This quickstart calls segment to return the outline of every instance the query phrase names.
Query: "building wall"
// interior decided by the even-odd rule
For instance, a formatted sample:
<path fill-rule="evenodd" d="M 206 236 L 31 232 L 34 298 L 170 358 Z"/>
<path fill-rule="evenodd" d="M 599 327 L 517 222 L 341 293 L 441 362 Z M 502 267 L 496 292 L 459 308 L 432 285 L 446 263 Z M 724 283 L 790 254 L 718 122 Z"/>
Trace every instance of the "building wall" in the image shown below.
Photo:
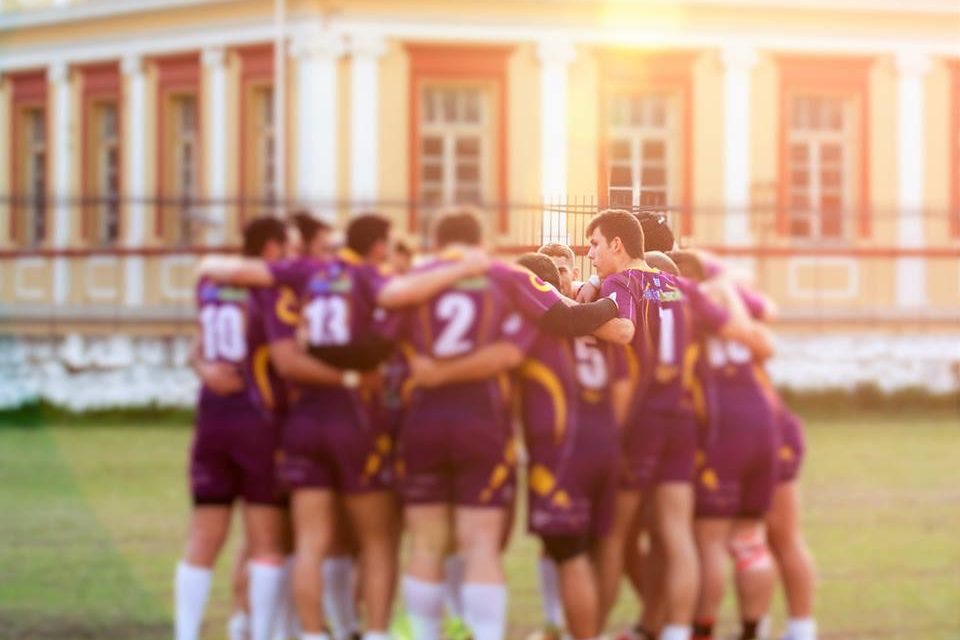
<path fill-rule="evenodd" d="M 565 66 L 567 118 L 562 132 L 566 175 L 564 197 L 596 201 L 602 131 L 600 57 L 613 51 L 692 52 L 692 157 L 688 158 L 693 222 L 691 242 L 732 253 L 781 304 L 789 317 L 869 317 L 900 324 L 950 316 L 960 308 L 960 237 L 951 233 L 947 217 L 951 190 L 960 178 L 951 162 L 951 150 L 960 142 L 949 128 L 951 118 L 955 30 L 942 13 L 904 9 L 878 0 L 875 11 L 845 11 L 787 2 L 745 10 L 733 0 L 729 6 L 679 5 L 649 9 L 626 3 L 558 2 L 545 13 L 543 2 L 466 3 L 361 0 L 332 5 L 329 15 L 307 0 L 289 2 L 291 41 L 316 35 L 339 43 L 334 56 L 335 167 L 297 166 L 308 113 L 298 112 L 300 58 L 292 51 L 287 63 L 286 192 L 295 198 L 306 171 L 335 171 L 332 211 L 342 220 L 351 213 L 353 142 L 350 132 L 359 111 L 352 98 L 358 47 L 379 37 L 384 48 L 376 59 L 375 176 L 382 208 L 406 232 L 409 219 L 411 152 L 409 43 L 509 45 L 512 49 L 507 61 L 506 198 L 515 205 L 509 227 L 498 240 L 516 249 L 537 245 L 546 166 L 540 123 L 551 104 L 542 94 L 543 44 L 556 37 L 573 47 Z M 240 46 L 271 41 L 272 2 L 243 0 L 22 27 L 4 32 L 0 68 L 5 73 L 48 65 L 73 50 L 79 58 L 62 60 L 71 65 L 70 189 L 79 194 L 82 165 L 80 134 L 82 83 L 75 67 L 95 59 L 140 55 L 145 76 L 143 149 L 134 149 L 129 135 L 128 102 L 132 81 L 124 76 L 124 169 L 130 153 L 142 153 L 146 196 L 157 192 L 157 55 L 213 46 L 225 46 L 227 97 L 225 119 L 226 194 L 237 194 L 240 186 Z M 794 241 L 776 229 L 782 117 L 780 95 L 781 57 L 815 55 L 841 64 L 853 57 L 868 57 L 869 232 L 836 247 Z M 122 237 L 119 248 L 142 254 L 143 282 L 130 281 L 129 256 L 119 251 L 70 253 L 64 260 L 70 284 L 63 300 L 54 300 L 54 248 L 49 241 L 41 252 L 21 252 L 9 234 L 10 207 L 0 202 L 0 304 L 10 309 L 9 332 L 26 330 L 33 307 L 54 304 L 69 327 L 72 309 L 109 316 L 114 307 L 126 308 L 127 290 L 143 286 L 143 308 L 155 313 L 187 306 L 193 248 L 167 247 L 156 232 L 157 207 L 143 206 L 143 240 L 133 243 Z M 924 216 L 919 246 L 904 247 L 899 136 L 902 51 L 925 54 L 931 68 L 921 76 Z M 741 116 L 725 113 L 726 53 L 730 47 L 752 49 L 757 61 L 748 69 L 748 170 L 749 243 L 732 251 L 729 245 L 730 212 L 725 213 L 731 145 L 726 138 L 727 119 Z M 210 194 L 207 108 L 213 69 L 201 66 L 201 179 L 204 194 Z M 0 166 L 10 167 L 11 85 L 8 74 L 0 88 Z M 81 236 L 82 210 L 71 206 L 66 249 L 91 249 Z M 48 87 L 49 176 L 55 163 L 55 90 Z M 224 234 L 227 244 L 236 244 L 242 224 L 238 207 L 227 206 Z M 582 217 L 567 216 L 567 230 L 573 244 L 582 244 Z M 911 284 L 922 291 L 920 306 L 903 297 Z M 9 170 L 0 171 L 0 193 L 10 193 Z M 831 40 L 824 51 L 822 27 L 831 24 Z M 920 260 L 919 281 L 909 263 Z M 211 238 L 200 235 L 191 244 L 202 245 Z M 122 171 L 127 191 L 133 177 Z"/>

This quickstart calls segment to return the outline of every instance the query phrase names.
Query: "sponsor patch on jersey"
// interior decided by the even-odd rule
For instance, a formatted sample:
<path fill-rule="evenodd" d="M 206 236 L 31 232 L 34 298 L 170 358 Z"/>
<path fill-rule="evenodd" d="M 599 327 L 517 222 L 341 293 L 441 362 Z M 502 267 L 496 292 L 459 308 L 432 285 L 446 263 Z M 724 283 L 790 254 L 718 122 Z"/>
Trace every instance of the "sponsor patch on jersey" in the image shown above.
<path fill-rule="evenodd" d="M 454 288 L 458 290 L 476 291 L 485 289 L 488 285 L 488 278 L 483 275 L 464 279 L 457 282 Z"/>

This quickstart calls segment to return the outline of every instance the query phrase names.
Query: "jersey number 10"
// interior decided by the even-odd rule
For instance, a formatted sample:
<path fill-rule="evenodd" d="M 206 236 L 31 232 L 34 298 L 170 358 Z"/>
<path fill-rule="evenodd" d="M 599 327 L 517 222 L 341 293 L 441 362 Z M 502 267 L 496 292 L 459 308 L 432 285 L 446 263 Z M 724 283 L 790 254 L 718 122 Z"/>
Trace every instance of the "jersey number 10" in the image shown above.
<path fill-rule="evenodd" d="M 247 355 L 244 312 L 236 306 L 226 305 L 206 305 L 201 309 L 200 318 L 202 327 L 203 349 L 204 359 L 208 361 L 223 360 L 234 362 L 242 361 Z"/>

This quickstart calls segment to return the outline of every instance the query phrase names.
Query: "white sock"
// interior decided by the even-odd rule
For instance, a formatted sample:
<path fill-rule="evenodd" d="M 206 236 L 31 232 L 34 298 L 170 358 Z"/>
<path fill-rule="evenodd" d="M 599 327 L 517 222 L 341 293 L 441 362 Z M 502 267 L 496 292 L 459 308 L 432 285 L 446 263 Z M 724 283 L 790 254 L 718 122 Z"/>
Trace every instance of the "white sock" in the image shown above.
<path fill-rule="evenodd" d="M 503 640 L 505 633 L 507 606 L 507 589 L 505 585 L 499 584 L 468 584 L 464 585 L 462 589 L 465 621 L 472 634 L 473 640 Z"/>
<path fill-rule="evenodd" d="M 277 621 L 274 632 L 273 640 L 288 640 L 299 637 L 299 627 L 295 607 L 293 601 L 291 579 L 294 556 L 290 555 L 286 559 L 283 566 L 282 586 L 277 611 Z"/>
<path fill-rule="evenodd" d="M 556 563 L 551 559 L 541 555 L 538 563 L 539 581 L 543 611 L 547 623 L 558 628 L 564 628 L 563 604 L 560 597 L 558 572 Z"/>
<path fill-rule="evenodd" d="M 390 640 L 390 636 L 388 632 L 379 632 L 367 631 L 362 635 L 362 640 Z"/>
<path fill-rule="evenodd" d="M 204 612 L 210 589 L 212 578 L 212 569 L 190 565 L 182 560 L 177 566 L 175 578 L 175 640 L 199 640 Z"/>
<path fill-rule="evenodd" d="M 462 587 L 464 572 L 464 563 L 462 557 L 458 554 L 452 554 L 446 557 L 444 568 L 444 599 L 448 615 L 459 618 L 463 618 L 463 604 L 461 591 Z"/>
<path fill-rule="evenodd" d="M 280 595 L 283 587 L 284 573 L 283 566 L 279 565 L 256 561 L 251 561 L 248 566 L 249 572 L 248 598 L 250 605 L 250 640 L 271 640 L 271 635 L 276 621 L 279 608 Z"/>
<path fill-rule="evenodd" d="M 305 632 L 300 635 L 301 640 L 331 640 L 330 634 L 324 633 L 307 633 Z"/>
<path fill-rule="evenodd" d="M 788 622 L 787 632 L 786 636 L 787 640 L 816 640 L 817 636 L 817 629 L 815 620 L 812 618 L 791 618 Z"/>
<path fill-rule="evenodd" d="M 325 608 L 333 639 L 342 640 L 347 638 L 358 629 L 358 622 L 356 613 L 354 596 L 355 586 L 355 576 L 354 561 L 351 555 L 329 557 L 323 563 L 323 587 Z"/>
<path fill-rule="evenodd" d="M 692 633 L 692 629 L 690 626 L 682 625 L 666 625 L 662 630 L 659 637 L 659 640 L 690 640 Z"/>
<path fill-rule="evenodd" d="M 403 583 L 403 589 L 406 612 L 409 619 L 413 636 L 417 640 L 440 640 L 443 610 L 444 590 L 443 584 L 424 581 L 408 576 L 404 576 Z"/>
<path fill-rule="evenodd" d="M 227 628 L 227 635 L 230 640 L 248 640 L 249 634 L 249 616 L 244 610 L 237 610 L 231 616 L 228 621 Z M 281 640 L 287 640 L 286 638 Z"/>

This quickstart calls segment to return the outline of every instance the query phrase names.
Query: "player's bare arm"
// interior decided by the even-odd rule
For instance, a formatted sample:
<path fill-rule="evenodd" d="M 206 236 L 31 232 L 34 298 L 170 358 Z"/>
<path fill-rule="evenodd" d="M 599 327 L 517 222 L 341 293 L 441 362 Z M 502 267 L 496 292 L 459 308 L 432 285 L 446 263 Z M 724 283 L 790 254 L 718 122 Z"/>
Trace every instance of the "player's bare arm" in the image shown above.
<path fill-rule="evenodd" d="M 499 341 L 473 351 L 467 355 L 452 359 L 438 360 L 419 354 L 412 356 L 410 363 L 412 379 L 417 386 L 431 388 L 448 384 L 486 379 L 517 366 L 522 362 L 524 354 L 515 344 L 505 341 Z"/>
<path fill-rule="evenodd" d="M 356 387 L 359 383 L 359 374 L 352 370 L 341 370 L 328 365 L 302 351 L 293 338 L 288 338 L 273 342 L 270 346 L 270 357 L 279 374 L 286 379 L 313 386 L 341 386 Z"/>
<path fill-rule="evenodd" d="M 636 329 L 634 323 L 627 319 L 623 318 L 615 318 L 605 323 L 593 332 L 593 336 L 614 344 L 625 345 L 629 344 L 633 339 Z"/>
<path fill-rule="evenodd" d="M 478 250 L 465 252 L 461 259 L 447 266 L 430 271 L 406 274 L 391 279 L 378 293 L 377 304 L 386 309 L 396 309 L 421 303 L 429 299 L 459 280 L 485 272 L 490 267 L 490 258 L 484 253 Z"/>
<path fill-rule="evenodd" d="M 214 255 L 204 257 L 198 264 L 196 270 L 197 278 L 206 277 L 218 282 L 242 286 L 273 286 L 275 281 L 266 261 L 259 258 L 251 258 L 247 257 Z"/>
<path fill-rule="evenodd" d="M 204 360 L 201 355 L 202 351 L 201 343 L 199 338 L 195 338 L 191 349 L 190 362 L 191 366 L 203 385 L 217 395 L 228 395 L 242 391 L 245 385 L 243 378 L 233 365 L 223 362 L 209 362 Z"/>
<path fill-rule="evenodd" d="M 761 324 L 752 320 L 732 282 L 725 278 L 715 278 L 704 285 L 709 294 L 723 304 L 730 313 L 730 319 L 719 331 L 721 337 L 738 342 L 749 348 L 756 359 L 763 360 L 770 358 L 775 354 L 771 332 Z"/>
<path fill-rule="evenodd" d="M 611 386 L 611 399 L 614 416 L 618 428 L 623 428 L 627 419 L 634 392 L 634 382 L 627 378 L 622 378 L 613 382 Z"/>

